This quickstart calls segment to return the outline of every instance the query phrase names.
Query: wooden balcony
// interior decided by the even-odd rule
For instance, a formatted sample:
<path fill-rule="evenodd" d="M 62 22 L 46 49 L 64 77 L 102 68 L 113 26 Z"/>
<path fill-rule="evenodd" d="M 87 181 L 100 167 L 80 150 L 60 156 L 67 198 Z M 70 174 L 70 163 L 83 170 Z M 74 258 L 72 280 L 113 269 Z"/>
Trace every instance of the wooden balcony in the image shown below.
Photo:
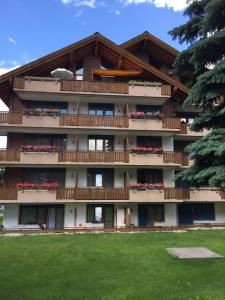
<path fill-rule="evenodd" d="M 198 132 L 190 130 L 190 125 L 189 125 L 185 123 L 181 123 L 180 128 L 180 133 L 178 134 L 196 138 L 205 136 L 206 135 L 210 132 L 209 131 L 205 129 L 201 131 Z"/>
<path fill-rule="evenodd" d="M 50 92 L 59 93 L 68 93 L 101 94 L 118 95 L 131 96 L 144 97 L 148 97 L 161 98 L 159 97 L 170 98 L 171 96 L 171 86 L 169 85 L 157 84 L 149 82 L 133 82 L 129 84 L 128 82 L 114 82 L 116 81 L 108 82 L 97 81 L 65 80 L 61 80 L 56 78 L 38 77 L 33 77 L 28 76 L 24 77 L 14 77 L 13 88 L 18 92 L 24 91 L 27 92 L 41 92 L 52 93 Z"/>
<path fill-rule="evenodd" d="M 183 189 L 177 188 L 166 188 L 162 189 L 131 189 L 130 192 L 130 201 L 133 202 L 142 202 L 146 203 L 151 202 L 149 203 L 172 202 L 170 201 L 176 202 L 180 202 L 186 200 L 190 198 L 190 190 Z"/>
<path fill-rule="evenodd" d="M 82 201 L 87 202 L 121 202 L 144 203 L 162 203 L 197 202 L 201 203 L 210 202 L 225 202 L 225 197 L 219 190 L 203 188 L 201 189 L 187 189 L 175 188 L 153 189 L 135 189 L 135 190 L 127 188 L 95 188 L 91 187 L 65 188 L 61 188 L 52 191 L 48 190 L 18 190 L 14 187 L 0 187 L 0 203 L 58 203 Z"/>
<path fill-rule="evenodd" d="M 145 130 L 150 131 L 148 130 L 155 131 L 168 131 L 176 133 L 176 132 L 179 133 L 180 131 L 180 120 L 179 118 L 171 117 L 160 118 L 156 118 L 152 117 L 154 118 L 146 118 L 141 119 L 135 118 L 130 118 L 129 121 L 129 129 L 134 130 Z"/>
<path fill-rule="evenodd" d="M 129 153 L 129 151 L 112 151 L 106 152 L 102 151 L 74 150 L 68 150 L 56 152 L 36 152 L 30 151 L 26 152 L 18 150 L 10 149 L 0 149 L 0 163 L 5 165 L 9 164 L 30 165 L 54 165 L 71 163 L 90 164 L 111 164 L 118 163 L 122 165 L 124 164 L 134 166 L 180 166 L 187 166 L 189 162 L 187 158 L 184 153 L 166 152 L 159 154 L 145 154 Z"/>
<path fill-rule="evenodd" d="M 113 163 L 117 162 L 124 163 L 129 163 L 129 155 L 128 151 L 112 151 L 108 152 L 100 151 L 92 151 L 85 150 L 81 151 L 63 151 L 59 153 L 59 162 L 74 162 L 95 163 Z"/>
<path fill-rule="evenodd" d="M 157 166 L 166 167 L 173 166 L 171 167 L 184 166 L 188 166 L 189 162 L 187 156 L 183 153 L 169 152 L 165 152 L 161 154 L 146 154 L 130 153 L 129 156 L 129 163 L 130 165 L 149 166 Z"/>
<path fill-rule="evenodd" d="M 170 132 L 184 136 L 196 137 L 197 138 L 206 135 L 209 131 L 205 130 L 198 132 L 191 131 L 189 125 L 180 122 L 180 118 L 172 117 L 155 118 L 155 117 L 143 119 L 133 118 L 126 116 L 104 116 L 82 115 L 72 115 L 72 114 L 56 116 L 47 115 L 43 116 L 34 116 L 28 115 L 20 111 L 21 112 L 0 112 L 0 126 L 5 126 L 18 128 L 22 127 L 37 128 L 39 127 L 48 129 L 51 128 L 57 129 L 68 128 L 101 128 L 124 129 L 140 131 L 153 131 Z"/>
<path fill-rule="evenodd" d="M 61 200 L 65 199 L 69 200 L 82 200 L 86 201 L 91 200 L 129 200 L 129 189 L 125 188 L 92 188 L 88 187 L 86 188 L 73 188 L 59 189 L 57 195 L 57 200 Z"/>
<path fill-rule="evenodd" d="M 129 121 L 128 117 L 124 116 L 102 116 L 82 115 L 63 115 L 65 116 L 61 116 L 59 122 L 59 126 L 75 126 L 80 127 L 78 126 L 89 127 L 107 127 L 124 128 L 128 128 L 129 126 Z"/>

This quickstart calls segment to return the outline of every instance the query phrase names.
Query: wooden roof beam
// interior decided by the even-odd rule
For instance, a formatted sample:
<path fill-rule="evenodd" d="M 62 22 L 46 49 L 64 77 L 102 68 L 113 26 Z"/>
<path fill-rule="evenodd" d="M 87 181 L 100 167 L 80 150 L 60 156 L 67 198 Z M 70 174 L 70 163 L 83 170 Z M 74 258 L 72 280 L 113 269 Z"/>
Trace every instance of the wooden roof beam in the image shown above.
<path fill-rule="evenodd" d="M 99 50 L 99 42 L 97 39 L 95 42 L 94 55 L 97 56 L 98 56 Z"/>
<path fill-rule="evenodd" d="M 118 66 L 117 64 L 117 69 L 121 69 L 123 62 L 123 58 L 121 54 L 119 57 Z"/>

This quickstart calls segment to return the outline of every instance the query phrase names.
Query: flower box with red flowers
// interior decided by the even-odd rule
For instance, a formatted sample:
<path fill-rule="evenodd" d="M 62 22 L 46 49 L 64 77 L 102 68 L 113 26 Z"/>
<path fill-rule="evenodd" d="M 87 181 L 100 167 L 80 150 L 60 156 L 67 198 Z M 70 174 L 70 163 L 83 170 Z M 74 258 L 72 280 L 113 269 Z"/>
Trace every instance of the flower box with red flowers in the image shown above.
<path fill-rule="evenodd" d="M 133 190 L 150 190 L 163 189 L 164 187 L 163 183 L 155 183 L 151 184 L 147 183 L 138 183 L 136 184 L 129 184 L 128 187 Z"/>
<path fill-rule="evenodd" d="M 145 117 L 145 113 L 143 112 L 132 112 L 131 114 L 131 118 L 136 119 L 144 119 Z"/>
<path fill-rule="evenodd" d="M 16 186 L 18 190 L 56 190 L 58 187 L 58 183 L 48 183 L 47 182 L 39 184 L 35 183 L 18 183 Z"/>
<path fill-rule="evenodd" d="M 160 111 L 153 111 L 151 112 L 132 112 L 131 114 L 131 118 L 134 119 L 145 119 L 160 118 L 162 117 L 162 113 L 161 115 Z"/>
<path fill-rule="evenodd" d="M 59 147 L 58 146 L 44 145 L 23 145 L 21 148 L 22 152 L 45 152 L 54 153 L 59 151 Z"/>
<path fill-rule="evenodd" d="M 60 110 L 56 108 L 29 108 L 31 109 L 27 109 L 24 111 L 24 115 L 31 116 L 59 116 L 60 112 Z"/>
<path fill-rule="evenodd" d="M 136 148 L 132 148 L 131 151 L 130 149 L 131 153 L 142 154 L 161 154 L 163 153 L 163 149 L 161 148 L 155 148 L 139 147 L 134 147 Z"/>

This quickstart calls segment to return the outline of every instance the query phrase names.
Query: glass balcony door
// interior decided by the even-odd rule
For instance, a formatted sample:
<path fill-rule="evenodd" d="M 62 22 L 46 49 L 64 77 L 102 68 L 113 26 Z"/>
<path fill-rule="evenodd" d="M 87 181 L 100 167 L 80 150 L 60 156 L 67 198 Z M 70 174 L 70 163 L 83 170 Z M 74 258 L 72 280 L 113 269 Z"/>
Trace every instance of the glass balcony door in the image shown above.
<path fill-rule="evenodd" d="M 88 186 L 91 187 L 99 187 L 112 188 L 114 185 L 114 170 L 112 169 L 88 169 L 87 174 L 87 178 Z"/>
<path fill-rule="evenodd" d="M 90 135 L 92 136 L 88 136 L 88 150 L 91 151 L 113 151 L 114 149 L 114 137 L 112 136 L 106 136 Z"/>
<path fill-rule="evenodd" d="M 89 115 L 104 116 L 113 116 L 114 114 L 114 104 L 109 104 L 93 103 L 89 103 L 88 108 L 88 113 Z"/>

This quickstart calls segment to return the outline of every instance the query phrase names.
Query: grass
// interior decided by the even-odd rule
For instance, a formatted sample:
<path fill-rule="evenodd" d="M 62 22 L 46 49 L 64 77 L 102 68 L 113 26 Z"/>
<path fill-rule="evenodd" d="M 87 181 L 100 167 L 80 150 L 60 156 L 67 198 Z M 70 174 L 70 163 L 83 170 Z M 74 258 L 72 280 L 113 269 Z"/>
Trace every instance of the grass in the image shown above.
<path fill-rule="evenodd" d="M 211 230 L 184 233 L 146 233 L 124 234 L 93 234 L 71 235 L 46 235 L 36 236 L 0 237 L 0 300 L 27 300 L 51 300 L 66 299 L 99 300 L 131 300 L 135 299 L 162 300 L 205 300 L 210 299 L 225 300 L 225 260 L 212 260 L 180 261 L 167 254 L 164 248 L 171 247 L 200 246 L 207 247 L 225 256 L 225 230 Z"/>

